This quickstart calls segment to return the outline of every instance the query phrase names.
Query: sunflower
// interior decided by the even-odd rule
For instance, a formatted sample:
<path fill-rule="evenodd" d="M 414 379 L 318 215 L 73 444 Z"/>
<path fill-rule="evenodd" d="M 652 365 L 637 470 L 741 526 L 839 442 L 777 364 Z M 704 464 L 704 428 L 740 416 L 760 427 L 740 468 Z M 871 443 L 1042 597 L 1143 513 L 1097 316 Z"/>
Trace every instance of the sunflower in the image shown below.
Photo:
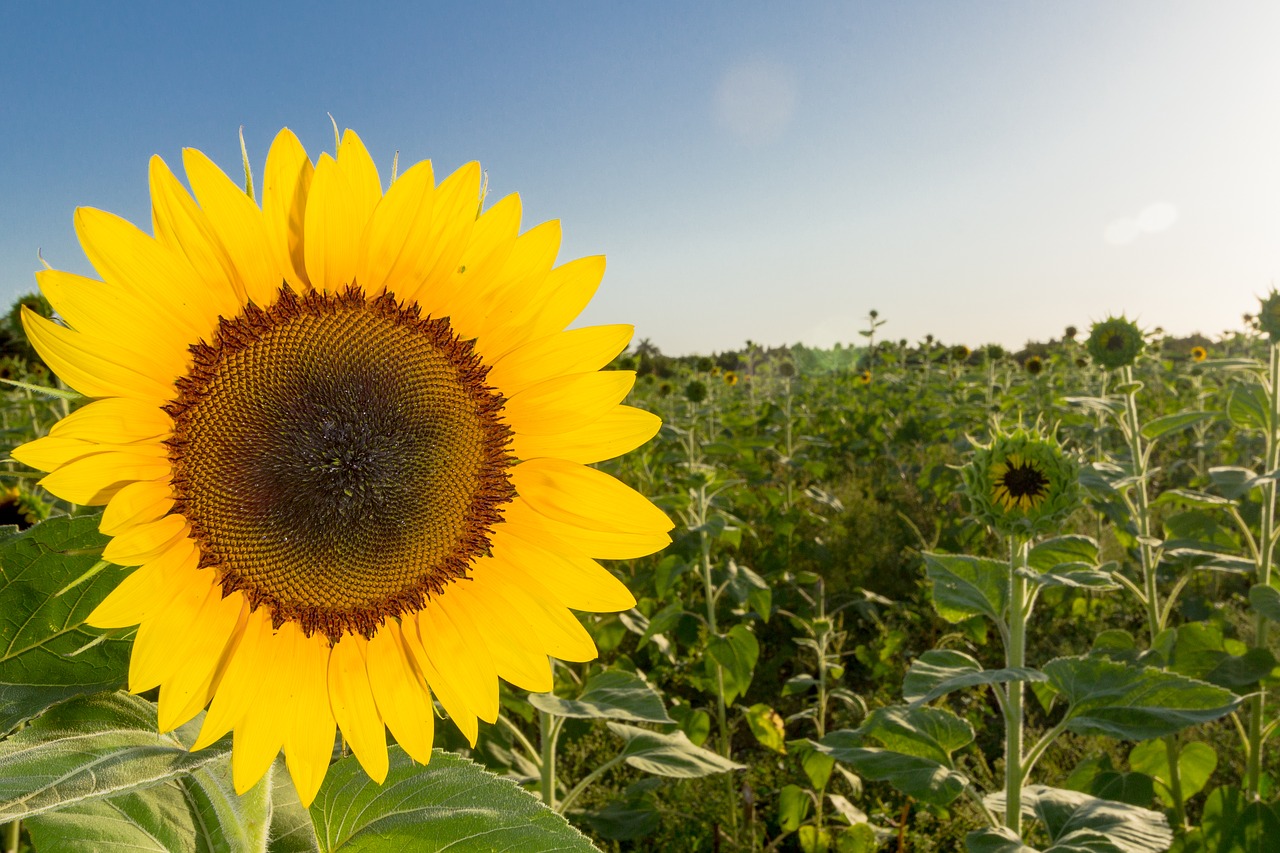
<path fill-rule="evenodd" d="M 1086 347 L 1094 362 L 1109 370 L 1132 365 L 1145 346 L 1144 335 L 1137 325 L 1123 317 L 1112 317 L 1092 325 L 1091 333 L 1086 343 Z"/>
<path fill-rule="evenodd" d="M 1036 376 L 1043 372 L 1044 368 L 1044 362 L 1039 356 L 1033 355 L 1027 358 L 1023 364 L 1024 368 L 1029 375 Z"/>
<path fill-rule="evenodd" d="M 858 376 L 858 380 L 863 386 L 869 385 L 872 381 L 872 374 L 870 370 L 863 369 Z"/>
<path fill-rule="evenodd" d="M 1190 351 L 1190 356 L 1193 361 L 1198 363 L 1206 360 L 1208 354 L 1206 349 L 1201 346 L 1193 346 Z"/>
<path fill-rule="evenodd" d="M 281 749 L 303 804 L 311 803 L 326 773 L 338 729 L 374 781 L 388 774 L 385 728 L 421 764 L 432 755 L 434 698 L 473 745 L 480 721 L 497 719 L 499 678 L 534 692 L 553 688 L 549 656 L 580 662 L 596 657 L 594 642 L 569 610 L 618 611 L 634 606 L 632 594 L 595 558 L 633 559 L 666 546 L 671 522 L 644 497 L 589 464 L 627 452 L 653 437 L 659 418 L 622 404 L 635 374 L 599 371 L 629 343 L 633 327 L 620 325 L 564 330 L 591 298 L 604 272 L 601 257 L 554 265 L 562 232 L 555 221 L 519 233 L 521 203 L 514 194 L 481 211 L 481 171 L 471 162 L 437 184 L 429 161 L 416 164 L 383 191 L 376 167 L 356 133 L 346 131 L 333 158 L 323 153 L 314 165 L 294 134 L 285 129 L 268 151 L 261 206 L 198 150 L 182 156 L 194 199 L 158 156 L 149 166 L 154 238 L 114 215 L 82 207 L 74 217 L 79 239 L 102 281 L 53 270 L 37 274 L 41 288 L 68 327 L 24 311 L 23 322 L 42 358 L 91 402 L 12 455 L 47 474 L 43 487 L 74 504 L 104 505 L 105 560 L 134 569 L 88 617 L 100 629 L 139 625 L 130 658 L 129 690 L 159 689 L 159 728 L 171 731 L 208 707 L 195 749 L 233 732 L 233 781 L 241 794 L 258 782 Z"/>
<path fill-rule="evenodd" d="M 972 460 L 961 471 L 974 515 L 981 521 L 1005 534 L 1028 535 L 1048 531 L 1079 504 L 1078 465 L 1055 440 L 1033 431 L 1020 428 L 1009 433 L 997 432 L 989 445 L 976 445 Z"/>
<path fill-rule="evenodd" d="M 732 386 L 736 385 L 738 383 L 739 379 L 738 375 L 732 371 L 728 371 L 723 374 L 723 380 L 727 385 Z"/>

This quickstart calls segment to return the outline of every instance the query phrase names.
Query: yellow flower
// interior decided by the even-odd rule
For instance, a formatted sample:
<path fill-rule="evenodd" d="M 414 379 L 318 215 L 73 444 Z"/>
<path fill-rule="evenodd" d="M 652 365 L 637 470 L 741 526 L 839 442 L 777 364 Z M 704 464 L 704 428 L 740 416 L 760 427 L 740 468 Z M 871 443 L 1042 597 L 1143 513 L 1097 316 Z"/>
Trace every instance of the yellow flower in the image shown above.
<path fill-rule="evenodd" d="M 858 377 L 859 380 L 862 385 L 869 385 L 872 380 L 872 374 L 870 370 L 863 370 Z"/>
<path fill-rule="evenodd" d="M 738 383 L 739 379 L 738 375 L 732 371 L 728 371 L 723 374 L 723 379 L 726 384 L 730 386 L 734 386 Z"/>
<path fill-rule="evenodd" d="M 600 371 L 629 343 L 633 327 L 621 325 L 564 330 L 590 300 L 604 272 L 600 256 L 554 265 L 562 234 L 556 221 L 520 233 L 521 203 L 513 194 L 481 213 L 481 171 L 473 162 L 437 184 L 429 161 L 416 164 L 383 191 L 375 165 L 357 135 L 347 130 L 335 158 L 323 153 L 314 166 L 294 134 L 285 129 L 268 152 L 261 207 L 197 150 L 183 152 L 192 197 L 158 156 L 150 161 L 154 238 L 112 214 L 81 208 L 74 218 L 81 243 L 103 282 L 52 269 L 38 274 L 39 285 L 70 329 L 26 311 L 23 323 L 40 354 L 69 385 L 94 400 L 12 455 L 45 472 L 44 488 L 73 503 L 106 506 L 99 528 L 111 538 L 103 558 L 134 569 L 88 618 L 101 629 L 139 625 L 128 674 L 130 691 L 159 690 L 159 727 L 170 731 L 208 707 L 197 749 L 234 730 L 233 779 L 239 793 L 258 782 L 282 747 L 301 801 L 309 805 L 325 776 L 338 728 L 371 778 L 384 780 L 388 766 L 384 726 L 419 763 L 431 758 L 434 696 L 473 745 L 480 720 L 497 719 L 499 677 L 534 692 L 553 687 L 548 655 L 576 662 L 595 658 L 596 646 L 569 609 L 606 612 L 633 607 L 634 597 L 595 558 L 628 559 L 664 548 L 672 522 L 644 497 L 588 464 L 628 452 L 657 432 L 658 417 L 620 404 L 635 381 L 632 371 Z"/>
<path fill-rule="evenodd" d="M 1190 357 L 1195 362 L 1202 362 L 1206 360 L 1207 356 L 1207 352 L 1205 348 L 1201 346 L 1193 346 L 1190 351 Z"/>

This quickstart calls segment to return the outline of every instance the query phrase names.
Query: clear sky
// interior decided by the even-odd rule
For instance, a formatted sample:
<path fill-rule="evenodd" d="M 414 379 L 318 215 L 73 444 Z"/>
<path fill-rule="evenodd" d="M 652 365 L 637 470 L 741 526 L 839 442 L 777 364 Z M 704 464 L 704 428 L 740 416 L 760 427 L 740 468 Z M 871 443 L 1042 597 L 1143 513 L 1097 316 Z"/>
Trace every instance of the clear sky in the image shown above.
<path fill-rule="evenodd" d="M 1018 346 L 1120 312 L 1173 333 L 1233 330 L 1280 277 L 1280 4 L 1273 2 L 1046 2 L 754 3 L 732 0 L 694 3 L 0 3 L 0 295 L 6 302 L 32 287 L 38 249 L 53 266 L 90 274 L 72 230 L 72 210 L 87 204 L 148 224 L 147 159 L 156 152 L 179 171 L 182 147 L 199 147 L 233 175 L 239 168 L 238 127 L 259 174 L 270 140 L 282 125 L 293 129 L 313 154 L 333 147 L 329 115 L 361 134 L 386 176 L 397 149 L 402 167 L 429 157 L 440 175 L 474 158 L 487 170 L 492 198 L 519 190 L 529 226 L 555 217 L 565 224 L 561 260 L 602 252 L 610 258 L 605 281 L 584 322 L 628 322 L 670 354 L 737 348 L 747 339 L 765 344 L 857 342 L 868 309 L 879 310 L 887 337 Z"/>

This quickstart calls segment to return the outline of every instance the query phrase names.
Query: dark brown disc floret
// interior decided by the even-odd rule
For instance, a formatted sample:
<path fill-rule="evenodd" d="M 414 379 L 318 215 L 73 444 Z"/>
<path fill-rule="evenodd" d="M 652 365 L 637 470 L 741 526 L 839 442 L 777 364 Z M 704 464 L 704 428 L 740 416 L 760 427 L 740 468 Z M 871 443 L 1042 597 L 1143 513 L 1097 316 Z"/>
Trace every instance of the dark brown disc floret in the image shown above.
<path fill-rule="evenodd" d="M 510 430 L 501 417 L 503 399 L 485 383 L 488 370 L 471 343 L 456 336 L 447 318 L 421 318 L 417 305 L 401 305 L 388 293 L 371 299 L 353 286 L 339 295 L 310 291 L 301 297 L 286 288 L 267 310 L 251 304 L 235 319 L 222 319 L 211 343 L 194 344 L 191 372 L 177 381 L 178 398 L 165 409 L 175 419 L 175 433 L 169 444 L 177 511 L 187 517 L 200 550 L 200 565 L 217 571 L 224 594 L 242 590 L 253 607 L 269 607 L 275 625 L 296 621 L 308 635 L 320 631 L 336 642 L 346 631 L 371 636 L 386 619 L 421 608 L 426 598 L 465 576 L 472 561 L 489 552 L 489 535 L 514 491 L 508 479 Z"/>

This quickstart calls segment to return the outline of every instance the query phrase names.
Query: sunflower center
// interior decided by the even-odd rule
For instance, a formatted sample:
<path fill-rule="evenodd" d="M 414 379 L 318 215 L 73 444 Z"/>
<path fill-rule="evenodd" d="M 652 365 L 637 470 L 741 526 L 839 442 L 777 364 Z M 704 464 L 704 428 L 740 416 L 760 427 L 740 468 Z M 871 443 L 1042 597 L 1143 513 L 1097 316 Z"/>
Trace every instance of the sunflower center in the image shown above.
<path fill-rule="evenodd" d="M 1046 495 L 1050 480 L 1039 468 L 1029 462 L 1011 461 L 997 483 L 1008 495 L 1013 502 L 1027 508 Z"/>
<path fill-rule="evenodd" d="M 402 307 L 388 294 L 369 299 L 355 287 L 328 297 L 313 290 L 301 298 L 285 288 L 267 311 L 250 305 L 235 320 L 222 319 L 212 342 L 193 345 L 193 368 L 178 382 L 179 398 L 167 409 L 176 422 L 170 448 L 178 510 L 188 518 L 201 551 L 201 565 L 217 569 L 224 592 L 243 590 L 252 607 L 269 606 L 276 626 L 295 620 L 308 635 L 318 630 L 335 640 L 348 630 L 371 636 L 386 618 L 419 609 L 427 597 L 465 574 L 471 562 L 489 550 L 489 533 L 514 493 L 507 476 L 509 429 L 499 418 L 502 400 L 484 381 L 488 371 L 468 341 L 459 340 L 446 319 L 421 319 L 417 305 Z"/>
<path fill-rule="evenodd" d="M 1104 340 L 1103 345 L 1106 350 L 1112 352 L 1119 352 L 1123 350 L 1125 346 L 1125 342 L 1124 337 L 1120 334 L 1111 334 Z"/>

